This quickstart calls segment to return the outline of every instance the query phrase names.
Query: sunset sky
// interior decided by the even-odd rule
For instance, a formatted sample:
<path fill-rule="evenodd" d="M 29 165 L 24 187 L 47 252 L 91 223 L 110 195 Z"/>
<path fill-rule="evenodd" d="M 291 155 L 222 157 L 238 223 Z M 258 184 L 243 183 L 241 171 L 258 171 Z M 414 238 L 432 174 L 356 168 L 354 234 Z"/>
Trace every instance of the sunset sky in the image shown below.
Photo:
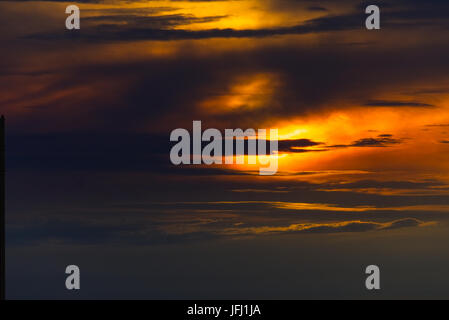
<path fill-rule="evenodd" d="M 54 266 L 78 259 L 92 268 L 85 271 L 93 283 L 85 297 L 202 298 L 240 297 L 247 298 L 362 297 L 364 265 L 377 262 L 391 272 L 386 279 L 402 286 L 384 290 L 385 297 L 449 297 L 449 277 L 443 277 L 449 266 L 448 234 L 449 224 L 449 2 L 441 0 L 343 1 L 282 0 L 164 1 L 79 0 L 30 1 L 0 1 L 0 112 L 7 120 L 7 198 L 8 292 L 11 297 L 70 297 L 58 286 Z M 276 176 L 258 176 L 258 165 L 217 165 L 173 166 L 170 162 L 170 132 L 178 127 L 191 131 L 193 120 L 201 120 L 203 128 L 279 129 L 279 167 Z M 381 30 L 365 29 L 365 6 L 376 3 L 381 9 Z M 77 3 L 81 11 L 81 30 L 65 30 L 66 5 Z M 39 278 L 34 289 L 26 293 L 22 271 L 31 260 L 40 266 L 29 277 Z M 112 268 L 108 276 L 121 279 L 114 292 L 109 289 L 102 265 L 106 261 L 121 261 L 121 267 Z M 407 286 L 407 277 L 414 277 L 418 283 L 433 283 L 430 291 L 422 292 Z M 320 282 L 328 262 L 343 273 L 345 280 L 336 281 L 332 271 Z M 215 288 L 194 284 L 205 279 L 217 281 Z M 45 294 L 37 289 L 38 282 L 46 280 L 50 289 Z M 311 257 L 309 261 L 298 260 L 297 252 Z M 166 267 L 186 263 L 186 268 Z M 244 284 L 227 281 L 237 278 Z M 431 276 L 420 278 L 424 271 Z"/>

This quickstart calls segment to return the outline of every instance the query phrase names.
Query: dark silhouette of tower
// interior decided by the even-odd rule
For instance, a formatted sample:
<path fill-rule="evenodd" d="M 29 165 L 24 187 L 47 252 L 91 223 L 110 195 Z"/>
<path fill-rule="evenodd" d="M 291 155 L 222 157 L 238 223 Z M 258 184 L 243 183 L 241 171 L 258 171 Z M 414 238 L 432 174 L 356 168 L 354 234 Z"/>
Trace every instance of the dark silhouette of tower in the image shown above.
<path fill-rule="evenodd" d="M 0 118 L 0 176 L 1 174 L 0 181 L 0 220 L 1 248 L 0 257 L 1 261 L 0 266 L 1 270 L 0 271 L 1 278 L 0 291 L 0 300 L 5 300 L 5 279 L 6 281 L 5 270 L 6 265 L 5 260 L 5 248 L 6 244 L 5 231 L 5 209 L 5 187 L 6 189 L 5 178 L 6 173 L 5 170 L 5 117 L 2 115 Z"/>

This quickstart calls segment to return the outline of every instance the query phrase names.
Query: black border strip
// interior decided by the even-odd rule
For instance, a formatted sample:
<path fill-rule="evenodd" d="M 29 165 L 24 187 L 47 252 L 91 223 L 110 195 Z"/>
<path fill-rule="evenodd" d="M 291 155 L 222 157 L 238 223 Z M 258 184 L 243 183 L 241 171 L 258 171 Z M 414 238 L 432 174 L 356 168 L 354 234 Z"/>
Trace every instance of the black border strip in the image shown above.
<path fill-rule="evenodd" d="M 1 176 L 0 180 L 0 230 L 1 244 L 0 261 L 1 259 L 0 268 L 1 279 L 0 290 L 0 300 L 5 300 L 6 298 L 5 292 L 6 272 L 5 252 L 6 248 L 5 228 L 6 222 L 5 210 L 6 204 L 6 200 L 5 196 L 6 190 L 5 175 L 6 177 L 5 158 L 5 142 L 6 138 L 5 131 L 5 117 L 2 115 L 0 118 L 0 172 Z"/>

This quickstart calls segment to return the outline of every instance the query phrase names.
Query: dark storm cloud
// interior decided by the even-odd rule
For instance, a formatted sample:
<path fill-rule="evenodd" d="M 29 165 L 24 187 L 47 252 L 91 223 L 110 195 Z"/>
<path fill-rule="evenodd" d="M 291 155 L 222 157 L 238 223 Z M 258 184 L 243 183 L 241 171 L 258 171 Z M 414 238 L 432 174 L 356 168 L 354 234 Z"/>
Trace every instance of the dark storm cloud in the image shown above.
<path fill-rule="evenodd" d="M 171 164 L 169 154 L 172 146 L 178 142 L 171 142 L 168 135 L 143 134 L 136 134 L 108 132 L 102 133 L 87 133 L 77 134 L 73 133 L 45 134 L 38 134 L 8 137 L 8 168 L 13 169 L 28 169 L 58 171 L 62 170 L 115 171 L 148 171 L 153 172 L 186 175 L 247 175 L 249 173 L 227 169 L 207 168 L 198 168 L 186 166 L 176 167 Z M 291 148 L 301 148 L 315 146 L 323 144 L 306 139 L 296 140 L 279 140 L 279 151 L 290 152 L 297 152 L 320 151 L 303 149 L 296 150 Z M 248 143 L 247 139 L 244 143 L 244 154 L 250 154 L 248 150 Z M 265 141 L 266 151 L 270 150 L 269 141 Z M 222 143 L 222 150 L 225 150 L 225 142 L 223 138 Z M 232 150 L 236 150 L 236 141 L 234 141 Z M 202 147 L 210 143 L 202 141 Z M 193 141 L 191 140 L 191 151 Z"/>
<path fill-rule="evenodd" d="M 419 226 L 423 222 L 416 219 L 410 218 L 406 218 L 408 219 L 403 219 L 395 221 L 394 221 L 389 225 L 384 227 L 383 229 L 387 230 L 390 229 L 396 229 L 406 227 L 414 227 Z"/>
<path fill-rule="evenodd" d="M 322 142 L 316 142 L 309 139 L 294 139 L 290 140 L 282 140 L 279 142 L 279 146 L 284 148 L 303 147 L 308 147 L 315 146 L 323 144 Z"/>
<path fill-rule="evenodd" d="M 344 224 L 329 225 L 315 226 L 302 230 L 291 232 L 308 233 L 325 233 L 348 232 L 363 232 L 377 230 L 382 230 L 395 229 L 409 227 L 415 227 L 420 226 L 423 222 L 419 220 L 412 218 L 406 218 L 394 221 L 385 223 L 381 223 L 358 221 L 351 222 Z"/>
<path fill-rule="evenodd" d="M 98 27 L 105 31 L 109 28 L 117 27 L 118 24 L 122 25 L 125 24 L 127 28 L 135 27 L 144 28 L 159 28 L 163 29 L 168 28 L 172 28 L 176 26 L 198 23 L 204 23 L 217 21 L 227 16 L 217 16 L 203 17 L 199 18 L 192 15 L 177 14 L 154 16 L 146 16 L 135 14 L 127 14 L 102 15 L 83 18 L 83 22 L 94 23 L 98 24 Z"/>
<path fill-rule="evenodd" d="M 382 43 L 372 43 L 368 41 L 363 45 L 350 45 L 328 39 L 329 43 L 322 42 L 319 47 L 313 46 L 305 47 L 293 40 L 282 47 L 268 46 L 240 51 L 206 55 L 199 54 L 193 45 L 175 57 L 153 57 L 146 60 L 123 62 L 110 62 L 106 60 L 94 65 L 69 65 L 40 90 L 31 94 L 26 92 L 6 103 L 23 103 L 26 99 L 39 98 L 44 100 L 45 96 L 57 90 L 89 85 L 97 91 L 95 97 L 71 96 L 42 105 L 30 102 L 26 108 L 35 120 L 31 126 L 50 125 L 48 115 L 54 110 L 66 108 L 79 119 L 87 127 L 100 129 L 109 128 L 119 122 L 123 128 L 141 129 L 146 126 L 167 124 L 185 127 L 194 119 L 211 120 L 210 125 L 230 128 L 237 127 L 256 127 L 259 122 L 266 120 L 275 121 L 280 118 L 303 115 L 353 105 L 379 106 L 393 108 L 408 107 L 425 108 L 433 105 L 419 101 L 384 101 L 375 99 L 379 91 L 409 88 L 430 80 L 437 81 L 445 78 L 449 71 L 447 59 L 449 52 L 449 44 L 436 40 L 432 45 L 420 44 L 420 38 L 415 39 L 416 44 L 384 48 Z M 81 48 L 86 42 L 112 41 L 197 39 L 213 37 L 256 37 L 345 30 L 362 30 L 365 14 L 359 10 L 338 16 L 330 15 L 307 21 L 295 27 L 249 30 L 217 29 L 196 31 L 177 29 L 146 28 L 150 24 L 165 25 L 195 22 L 196 17 L 176 15 L 141 17 L 132 22 L 130 11 L 121 18 L 105 11 L 105 17 L 96 17 L 91 19 L 116 19 L 120 21 L 131 21 L 132 26 L 90 27 L 82 28 L 78 33 L 40 34 L 29 37 L 35 39 L 67 40 L 66 45 Z M 242 108 L 230 113 L 210 116 L 198 109 L 199 103 L 232 85 L 236 76 L 265 72 L 278 75 L 282 82 L 275 90 L 276 101 L 268 101 L 260 108 L 254 110 Z M 99 83 L 109 84 L 111 78 L 117 84 L 118 90 L 98 87 Z M 23 131 L 30 127 L 25 116 L 21 117 Z M 21 73 L 10 65 L 5 67 L 9 74 Z M 87 118 L 83 115 L 79 105 L 92 111 Z M 416 28 L 410 26 L 409 34 L 413 34 Z M 112 94 L 118 95 L 110 100 L 105 98 Z M 440 31 L 432 30 L 432 37 Z M 55 40 L 54 45 L 64 45 Z M 108 117 L 102 116 L 107 109 Z M 12 128 L 19 128 L 13 123 Z"/>
<path fill-rule="evenodd" d="M 322 32 L 341 31 L 361 28 L 363 24 L 364 19 L 361 13 L 336 16 L 330 16 L 309 20 L 302 24 L 290 27 L 267 28 L 255 29 L 244 29 L 240 30 L 228 28 L 224 29 L 189 30 L 148 28 L 152 20 L 159 19 L 156 17 L 148 17 L 135 19 L 130 26 L 126 25 L 110 25 L 84 28 L 74 33 L 63 32 L 31 34 L 24 38 L 29 39 L 52 40 L 69 40 L 75 38 L 87 41 L 110 41 L 165 40 L 199 39 L 216 38 L 253 38 L 299 34 L 297 35 Z M 117 21 L 120 20 L 120 16 L 112 18 Z M 206 23 L 208 19 L 214 19 L 214 17 L 204 19 Z M 193 17 L 191 23 L 196 22 Z M 97 21 L 102 18 L 96 17 Z M 217 19 L 223 17 L 215 17 Z"/>
<path fill-rule="evenodd" d="M 390 223 L 384 224 L 372 222 L 355 221 L 340 225 L 341 224 L 331 225 L 321 225 L 315 226 L 302 230 L 296 231 L 292 231 L 292 233 L 329 233 L 352 232 L 364 232 L 369 231 L 391 229 L 395 229 L 403 227 L 414 227 L 419 226 L 422 222 L 418 220 L 412 218 L 408 219 L 407 218 L 403 220 L 394 221 Z"/>
<path fill-rule="evenodd" d="M 123 16 L 130 15 L 152 15 L 164 12 L 176 11 L 178 9 L 174 7 L 148 7 L 126 8 L 128 7 L 122 8 L 103 8 L 101 7 L 97 9 L 83 9 L 83 13 L 96 14 L 92 17 L 99 17 L 111 15 L 125 15 Z M 86 16 L 82 19 L 85 20 Z M 91 16 L 86 18 L 92 18 Z"/>
<path fill-rule="evenodd" d="M 434 105 L 421 102 L 411 101 L 404 101 L 384 100 L 371 100 L 363 104 L 366 106 L 375 107 L 420 107 L 424 108 L 435 107 Z"/>
<path fill-rule="evenodd" d="M 380 137 L 378 138 L 364 138 L 356 141 L 352 144 L 349 146 L 360 147 L 384 147 L 400 143 L 401 141 L 396 139 L 385 137 Z"/>
<path fill-rule="evenodd" d="M 316 226 L 300 231 L 296 231 L 296 233 L 326 233 L 349 232 L 363 232 L 376 230 L 379 226 L 377 224 L 368 222 L 353 222 L 340 226 L 341 225 L 332 226 Z"/>
<path fill-rule="evenodd" d="M 322 152 L 331 150 L 329 149 L 312 149 L 294 148 L 287 148 L 289 149 L 279 150 L 281 152 L 298 153 L 316 152 Z"/>
<path fill-rule="evenodd" d="M 122 245 L 126 244 L 141 245 L 157 245 L 162 244 L 185 243 L 196 241 L 202 241 L 246 235 L 256 234 L 297 233 L 330 233 L 353 232 L 364 232 L 422 226 L 423 222 L 414 218 L 406 218 L 385 222 L 363 221 L 348 221 L 325 223 L 303 224 L 287 226 L 280 224 L 269 226 L 258 223 L 254 224 L 245 223 L 240 227 L 234 227 L 235 219 L 224 221 L 209 219 L 205 221 L 191 216 L 191 222 L 185 222 L 187 226 L 195 227 L 200 224 L 203 231 L 185 228 L 184 231 L 170 232 L 171 223 L 152 221 L 151 216 L 147 216 L 146 222 L 140 221 L 132 223 L 119 223 L 109 220 L 95 221 L 86 217 L 82 220 L 68 217 L 63 221 L 58 219 L 50 219 L 25 225 L 17 224 L 8 226 L 7 242 L 10 246 L 19 245 L 42 245 L 50 243 L 59 244 L 67 244 L 90 245 L 104 243 L 111 245 Z M 209 218 L 214 215 L 209 213 Z"/>
<path fill-rule="evenodd" d="M 70 110 L 67 114 L 61 113 L 56 117 L 80 119 L 78 128 L 97 130 L 116 130 L 118 125 L 125 131 L 152 129 L 169 131 L 177 127 L 190 128 L 192 119 L 200 119 L 210 127 L 227 128 L 257 128 L 260 122 L 317 113 L 330 110 L 369 103 L 391 108 L 410 106 L 426 108 L 432 105 L 419 101 L 380 101 L 375 99 L 379 92 L 407 88 L 418 85 L 430 80 L 434 82 L 445 78 L 449 72 L 448 56 L 449 48 L 447 42 L 435 41 L 430 45 L 421 44 L 420 38 L 413 40 L 417 44 L 386 48 L 380 43 L 367 44 L 362 46 L 342 44 L 337 41 L 322 42 L 319 46 L 305 46 L 292 40 L 283 46 L 269 46 L 201 55 L 202 48 L 196 49 L 194 43 L 180 55 L 117 62 L 105 60 L 94 64 L 85 62 L 71 66 L 52 71 L 55 76 L 48 80 L 43 80 L 41 90 L 30 93 L 24 88 L 22 95 L 7 100 L 8 104 L 28 102 L 27 113 L 10 120 L 12 131 L 52 127 L 55 119 L 52 113 L 56 110 Z M 236 77 L 261 73 L 270 73 L 280 77 L 282 84 L 274 86 L 276 99 L 266 103 L 258 109 L 243 108 L 227 113 L 210 115 L 198 108 L 199 104 L 232 86 Z M 345 16 L 327 16 L 312 20 L 298 27 L 288 28 L 281 32 L 289 32 L 296 28 L 303 30 L 331 30 L 335 28 L 360 27 L 361 18 L 346 20 Z M 213 33 L 245 34 L 245 30 L 209 30 L 201 31 L 148 29 L 142 28 L 129 38 L 123 37 L 127 41 L 152 32 L 160 40 L 175 39 L 193 35 L 201 37 Z M 47 101 L 46 96 L 58 90 L 68 89 L 89 85 L 95 92 L 95 97 L 85 97 L 74 94 L 42 105 L 41 100 Z M 68 45 L 81 51 L 83 47 L 83 31 L 89 38 L 90 30 L 80 30 L 80 36 L 70 33 Z M 356 142 L 352 145 L 383 144 L 391 145 L 393 141 L 375 139 Z M 10 75 L 22 72 L 10 64 L 6 69 Z M 108 31 L 95 35 L 99 40 L 108 39 Z M 115 39 L 115 31 L 128 32 L 116 26 L 111 29 Z M 270 30 L 246 30 L 251 33 L 265 33 Z M 99 86 L 113 83 L 117 86 L 112 89 Z M 38 76 L 48 71 L 32 71 Z M 312 149 L 298 147 L 296 152 Z M 89 117 L 85 116 L 85 110 L 89 110 Z M 42 81 L 33 78 L 33 83 Z M 284 150 L 292 148 L 281 146 Z"/>
<path fill-rule="evenodd" d="M 307 10 L 312 11 L 320 11 L 318 12 L 328 11 L 328 9 L 324 7 L 320 6 L 311 6 L 307 7 Z"/>
<path fill-rule="evenodd" d="M 376 188 L 405 189 L 412 190 L 429 188 L 436 187 L 443 187 L 447 185 L 439 181 L 435 180 L 426 181 L 422 182 L 404 181 L 387 181 L 365 180 L 366 179 L 353 182 L 349 183 L 345 183 L 329 184 L 328 187 L 332 187 L 334 189 L 347 189 L 370 188 Z"/>
<path fill-rule="evenodd" d="M 408 87 L 431 80 L 437 81 L 446 77 L 449 71 L 447 57 L 449 53 L 449 44 L 436 42 L 429 46 L 423 45 L 418 47 L 379 49 L 370 46 L 332 47 L 305 47 L 291 43 L 283 47 L 269 47 L 245 50 L 241 52 L 228 52 L 215 55 L 196 55 L 194 48 L 180 56 L 116 63 L 105 61 L 92 66 L 88 64 L 71 67 L 70 65 L 39 92 L 33 92 L 32 97 L 40 99 L 57 90 L 91 84 L 92 88 L 98 88 L 94 99 L 75 96 L 47 105 L 52 111 L 62 107 L 70 109 L 72 114 L 83 111 L 78 105 L 93 109 L 88 118 L 83 117 L 81 122 L 99 128 L 112 128 L 119 122 L 122 128 L 140 128 L 145 125 L 162 125 L 164 120 L 171 126 L 189 128 L 193 119 L 201 119 L 207 125 L 223 128 L 257 128 L 260 121 L 300 115 L 339 108 L 334 105 L 362 105 L 371 97 L 375 97 L 379 91 Z M 230 113 L 211 116 L 197 108 L 199 103 L 232 85 L 235 77 L 239 75 L 255 74 L 265 72 L 281 75 L 282 84 L 276 87 L 276 101 L 268 101 L 265 106 L 254 110 L 243 108 Z M 112 84 L 108 79 L 114 79 L 114 84 L 124 83 L 113 94 L 118 94 L 113 101 L 105 100 L 112 93 L 98 86 L 99 83 Z M 41 125 L 52 126 L 46 113 L 36 112 L 31 114 L 35 119 L 31 126 Z M 402 108 L 404 104 L 390 101 L 389 107 Z M 31 98 L 25 91 L 16 102 Z M 11 65 L 7 73 L 15 73 Z M 108 116 L 103 116 L 106 109 Z"/>
<path fill-rule="evenodd" d="M 330 150 L 325 148 L 313 149 L 307 149 L 308 147 L 312 147 L 321 146 L 325 144 L 322 142 L 316 142 L 309 139 L 294 139 L 290 140 L 279 140 L 278 143 L 278 152 L 296 153 L 317 152 L 327 151 Z M 268 148 L 268 143 L 267 146 Z"/>
<path fill-rule="evenodd" d="M 334 145 L 328 147 L 330 148 L 337 148 L 358 147 L 386 147 L 394 145 L 399 144 L 403 141 L 401 140 L 392 138 L 392 135 L 388 134 L 384 134 L 382 135 L 378 135 L 378 137 L 374 138 L 363 138 L 353 142 L 353 143 L 346 145 Z"/>

